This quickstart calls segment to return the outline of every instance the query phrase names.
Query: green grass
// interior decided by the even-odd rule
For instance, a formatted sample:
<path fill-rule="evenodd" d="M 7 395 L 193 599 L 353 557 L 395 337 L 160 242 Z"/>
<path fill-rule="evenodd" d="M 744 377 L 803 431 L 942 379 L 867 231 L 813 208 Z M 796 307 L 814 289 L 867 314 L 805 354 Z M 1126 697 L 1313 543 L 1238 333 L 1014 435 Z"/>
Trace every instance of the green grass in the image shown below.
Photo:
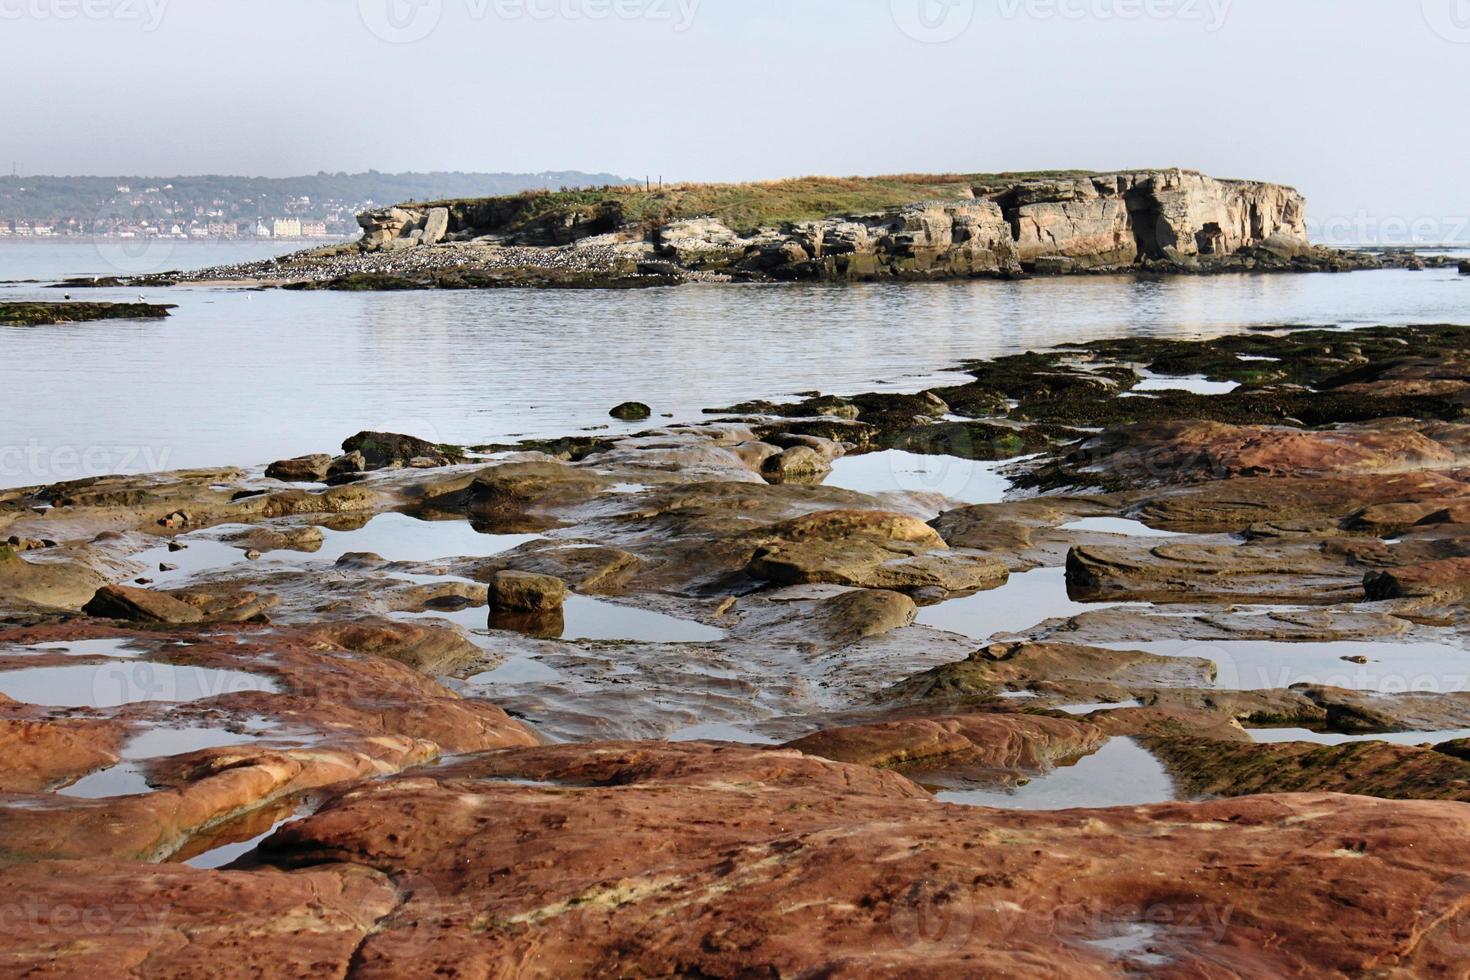
<path fill-rule="evenodd" d="M 839 216 L 855 215 L 929 201 L 956 201 L 969 199 L 975 189 L 999 190 L 1022 180 L 1091 176 L 1093 171 L 1070 170 L 991 174 L 896 175 L 866 178 L 807 177 L 756 183 L 730 184 L 678 184 L 655 188 L 613 186 L 555 192 L 531 192 L 499 198 L 432 202 L 414 207 L 442 206 L 477 213 L 475 225 L 490 233 L 511 233 L 552 216 L 578 216 L 588 221 L 615 211 L 620 221 L 654 227 L 679 219 L 713 216 L 738 232 Z"/>

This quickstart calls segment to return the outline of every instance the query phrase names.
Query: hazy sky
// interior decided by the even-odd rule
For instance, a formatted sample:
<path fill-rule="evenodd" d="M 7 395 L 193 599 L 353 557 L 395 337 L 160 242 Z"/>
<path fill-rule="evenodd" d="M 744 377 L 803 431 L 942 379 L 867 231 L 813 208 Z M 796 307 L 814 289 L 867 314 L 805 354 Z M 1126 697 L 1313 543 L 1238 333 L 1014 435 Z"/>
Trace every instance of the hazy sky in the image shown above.
<path fill-rule="evenodd" d="M 1292 183 L 1310 196 L 1314 221 L 1437 222 L 1449 229 L 1470 213 L 1465 114 L 1470 101 L 1470 0 L 0 0 L 6 98 L 0 108 L 0 157 L 24 173 L 159 174 L 211 172 L 281 175 L 328 170 L 587 170 L 688 179 L 750 179 L 790 175 L 1176 165 Z"/>

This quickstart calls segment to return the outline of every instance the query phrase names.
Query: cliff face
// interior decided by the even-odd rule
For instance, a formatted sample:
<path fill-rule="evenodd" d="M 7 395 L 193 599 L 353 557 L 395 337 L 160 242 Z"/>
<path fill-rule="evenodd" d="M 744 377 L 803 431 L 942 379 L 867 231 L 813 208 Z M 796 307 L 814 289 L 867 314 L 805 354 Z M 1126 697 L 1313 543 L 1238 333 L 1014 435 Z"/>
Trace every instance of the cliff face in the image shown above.
<path fill-rule="evenodd" d="M 362 216 L 365 250 L 402 249 L 441 240 L 539 247 L 591 245 L 621 250 L 639 261 L 661 262 L 685 272 L 724 273 L 740 278 L 801 279 L 919 279 L 1094 271 L 1146 267 L 1186 271 L 1238 264 L 1244 254 L 1285 264 L 1310 249 L 1304 222 L 1305 200 L 1293 189 L 1263 182 L 1221 180 L 1178 169 L 979 185 L 969 189 L 965 200 L 920 203 L 868 214 L 828 218 L 739 233 L 715 217 L 689 217 L 651 223 L 625 222 L 616 203 L 546 215 L 508 231 L 498 222 L 508 206 L 500 199 L 429 209 L 397 208 Z"/>

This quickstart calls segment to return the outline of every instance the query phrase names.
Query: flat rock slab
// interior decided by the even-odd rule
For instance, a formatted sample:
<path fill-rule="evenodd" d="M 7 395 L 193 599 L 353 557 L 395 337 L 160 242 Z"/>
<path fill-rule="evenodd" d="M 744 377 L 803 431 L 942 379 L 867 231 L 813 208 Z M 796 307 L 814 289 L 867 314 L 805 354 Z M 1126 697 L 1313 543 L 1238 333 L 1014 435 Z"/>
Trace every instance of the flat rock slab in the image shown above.
<path fill-rule="evenodd" d="M 1064 813 L 1019 813 L 941 805 L 898 775 L 772 750 L 617 743 L 503 751 L 436 770 L 362 785 L 268 841 L 268 859 L 287 871 L 193 872 L 124 864 L 45 864 L 0 871 L 0 884 L 35 907 L 20 926 L 0 934 L 0 961 L 19 971 L 36 966 L 71 973 L 146 961 L 149 972 L 180 977 L 246 973 L 263 962 L 284 963 L 273 971 L 355 976 L 734 975 L 1101 977 L 1152 970 L 1182 976 L 1453 975 L 1463 967 L 1470 916 L 1470 811 L 1457 804 L 1306 795 Z M 168 912 L 167 930 L 83 930 L 90 920 L 65 913 L 77 904 L 101 917 Z"/>

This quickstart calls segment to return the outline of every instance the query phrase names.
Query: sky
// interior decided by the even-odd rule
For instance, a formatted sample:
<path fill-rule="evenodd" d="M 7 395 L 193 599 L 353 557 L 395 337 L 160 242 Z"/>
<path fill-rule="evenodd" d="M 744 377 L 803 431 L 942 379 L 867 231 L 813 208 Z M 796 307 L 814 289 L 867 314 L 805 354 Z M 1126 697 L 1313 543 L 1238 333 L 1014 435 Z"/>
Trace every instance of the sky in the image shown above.
<path fill-rule="evenodd" d="M 1439 229 L 1431 238 L 1470 240 L 1470 127 L 1470 0 L 0 0 L 0 36 L 8 41 L 1 70 L 0 159 L 26 174 L 239 174 L 277 176 L 340 170 L 597 171 L 680 180 L 748 180 L 797 175 L 1177 166 L 1292 184 L 1308 195 L 1312 224 L 1363 241 L 1401 226 Z"/>

